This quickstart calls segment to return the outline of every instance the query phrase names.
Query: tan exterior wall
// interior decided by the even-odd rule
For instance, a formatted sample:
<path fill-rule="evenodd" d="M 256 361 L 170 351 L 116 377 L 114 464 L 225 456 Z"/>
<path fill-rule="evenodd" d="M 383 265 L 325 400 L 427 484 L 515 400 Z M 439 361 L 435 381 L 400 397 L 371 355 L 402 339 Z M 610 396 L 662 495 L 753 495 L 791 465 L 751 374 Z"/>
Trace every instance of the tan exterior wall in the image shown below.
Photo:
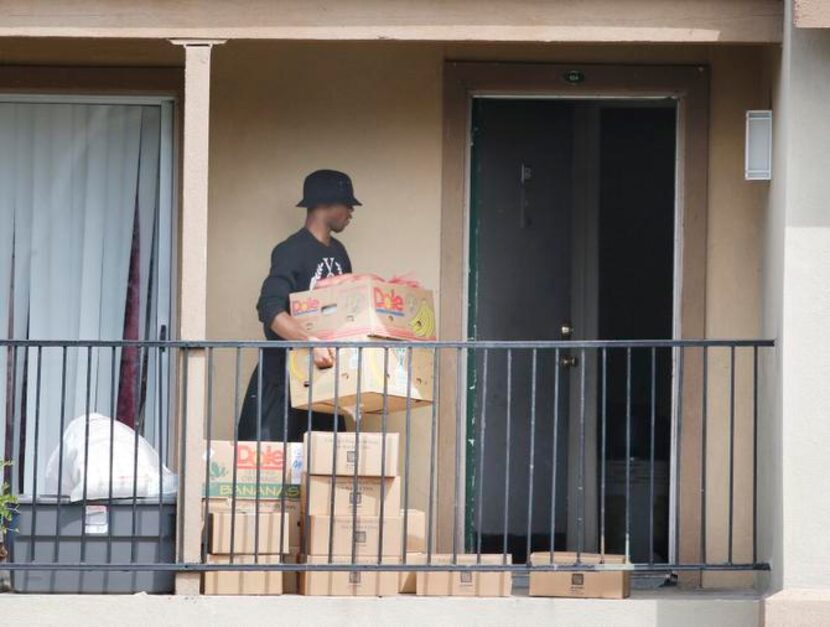
<path fill-rule="evenodd" d="M 709 338 L 759 337 L 761 333 L 761 280 L 763 211 L 769 183 L 743 181 L 744 135 L 743 122 L 748 108 L 770 108 L 769 94 L 764 85 L 765 59 L 754 50 L 713 51 L 711 89 L 710 140 L 706 331 Z M 727 561 L 728 541 L 724 526 L 729 511 L 728 472 L 730 356 L 727 348 L 710 352 L 709 363 L 710 384 L 709 388 L 707 450 L 707 560 L 716 562 Z M 736 352 L 736 385 L 733 514 L 733 561 L 745 563 L 752 562 L 752 443 L 753 439 L 752 388 L 752 351 L 744 350 Z M 745 575 L 707 573 L 703 580 L 712 586 L 751 580 Z"/>
<path fill-rule="evenodd" d="M 481 60 L 709 64 L 712 71 L 707 302 L 707 332 L 710 337 L 752 337 L 759 334 L 760 211 L 766 184 L 743 182 L 744 111 L 769 106 L 757 76 L 762 70 L 762 51 L 752 48 L 658 48 L 376 44 L 289 44 L 232 42 L 214 50 L 212 109 L 208 333 L 210 338 L 259 338 L 261 334 L 254 307 L 261 279 L 265 276 L 271 247 L 302 224 L 302 211 L 294 208 L 305 172 L 318 167 L 344 168 L 354 176 L 358 195 L 366 206 L 358 210 L 354 224 L 343 236 L 357 269 L 387 274 L 414 270 L 428 287 L 438 288 L 440 239 L 441 75 L 443 59 Z M 217 372 L 217 434 L 229 435 L 232 398 L 232 360 L 225 359 Z M 713 390 L 710 430 L 711 450 L 719 452 L 709 471 L 711 477 L 722 476 L 723 405 L 726 389 Z M 720 551 L 723 541 L 724 497 L 713 485 L 710 508 L 710 549 Z M 746 530 L 751 509 L 749 476 L 736 479 L 736 528 Z M 745 462 L 749 444 L 746 408 L 741 406 L 737 426 L 740 441 L 735 460 Z M 425 473 L 418 464 L 413 476 L 416 504 L 426 497 Z M 428 429 L 417 430 L 415 449 L 426 453 Z M 247 354 L 241 382 L 243 389 L 255 358 Z M 711 374 L 723 379 L 723 363 L 713 357 Z M 740 378 L 741 395 L 750 381 Z M 427 418 L 421 414 L 414 416 L 416 426 Z"/>
<path fill-rule="evenodd" d="M 356 269 L 387 275 L 412 271 L 430 288 L 439 284 L 441 123 L 441 52 L 439 47 L 398 46 L 274 45 L 239 43 L 214 50 L 211 162 L 211 219 L 210 224 L 208 333 L 211 338 L 262 338 L 254 307 L 262 279 L 267 274 L 272 246 L 302 225 L 305 211 L 294 206 L 301 196 L 302 179 L 309 171 L 322 167 L 343 169 L 353 176 L 357 196 L 366 206 L 357 209 L 353 223 L 342 236 Z M 229 354 L 217 366 L 217 434 L 231 435 L 233 356 Z M 426 502 L 428 436 L 413 439 L 413 500 Z M 242 393 L 256 357 L 252 351 L 246 358 L 242 376 Z M 428 425 L 429 411 L 414 414 L 414 424 Z M 402 416 L 391 421 L 401 427 Z M 413 432 L 422 435 L 427 431 L 415 428 Z"/>
<path fill-rule="evenodd" d="M 3 0 L 0 4 L 0 36 L 176 38 L 182 37 L 304 40 L 315 39 L 360 40 L 384 39 L 434 41 L 570 41 L 759 43 L 780 41 L 782 26 L 782 4 L 777 0 L 696 0 L 692 11 L 687 0 L 596 0 L 576 3 L 569 0 L 489 0 L 483 3 L 466 0 L 330 0 L 312 3 L 301 0 L 199 0 L 114 2 L 110 0 L 75 0 L 66 3 L 49 0 Z"/>
<path fill-rule="evenodd" d="M 784 545 L 783 532 L 783 435 L 782 422 L 783 370 L 782 366 L 784 267 L 786 191 L 789 161 L 786 148 L 789 138 L 788 124 L 790 97 L 788 87 L 789 69 L 785 67 L 783 50 L 770 49 L 767 53 L 767 66 L 766 79 L 769 83 L 775 119 L 773 134 L 774 158 L 772 166 L 775 173 L 766 200 L 763 223 L 764 243 L 762 303 L 762 333 L 767 337 L 775 337 L 778 348 L 761 363 L 760 385 L 761 395 L 761 412 L 759 418 L 759 455 L 769 462 L 759 466 L 758 479 L 760 485 L 758 508 L 759 559 L 774 564 L 783 564 Z M 783 588 L 783 568 L 772 568 L 767 589 L 774 591 Z"/>
<path fill-rule="evenodd" d="M 795 26 L 802 28 L 830 28 L 830 1 L 826 0 L 794 0 L 793 5 L 793 18 Z"/>

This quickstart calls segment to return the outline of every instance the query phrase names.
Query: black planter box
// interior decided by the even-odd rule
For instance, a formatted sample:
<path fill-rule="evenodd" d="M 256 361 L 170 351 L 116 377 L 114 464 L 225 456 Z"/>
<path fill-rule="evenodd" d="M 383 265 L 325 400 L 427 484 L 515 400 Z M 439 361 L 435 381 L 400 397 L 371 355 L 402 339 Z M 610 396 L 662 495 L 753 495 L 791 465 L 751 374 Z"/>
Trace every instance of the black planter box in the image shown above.
<path fill-rule="evenodd" d="M 167 564 L 175 562 L 176 499 L 136 499 L 122 499 L 110 501 L 89 501 L 86 505 L 39 496 L 35 507 L 30 499 L 22 497 L 13 526 L 17 530 L 10 533 L 10 562 L 14 564 L 36 563 L 41 564 Z M 64 570 L 12 570 L 12 587 L 17 592 L 40 593 L 171 593 L 174 586 L 174 571 Z"/>

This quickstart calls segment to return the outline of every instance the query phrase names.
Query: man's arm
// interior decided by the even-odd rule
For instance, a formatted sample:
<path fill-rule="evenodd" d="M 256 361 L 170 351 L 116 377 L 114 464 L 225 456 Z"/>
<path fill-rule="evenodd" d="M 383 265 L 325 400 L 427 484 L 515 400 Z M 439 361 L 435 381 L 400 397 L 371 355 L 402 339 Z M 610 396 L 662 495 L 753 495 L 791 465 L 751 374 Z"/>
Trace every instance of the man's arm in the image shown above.
<path fill-rule="evenodd" d="M 279 336 L 289 341 L 317 341 L 317 338 L 308 334 L 297 320 L 284 311 L 277 314 L 273 319 L 270 325 L 271 330 Z M 313 358 L 315 365 L 319 368 L 329 368 L 333 366 L 335 353 L 334 349 L 330 348 L 315 348 L 313 351 Z"/>
<path fill-rule="evenodd" d="M 314 341 L 318 339 L 308 335 L 299 323 L 287 313 L 289 298 L 289 294 L 293 291 L 296 281 L 290 270 L 292 266 L 290 256 L 286 252 L 284 247 L 280 245 L 273 250 L 271 260 L 271 268 L 268 276 L 263 283 L 257 306 L 258 313 L 261 321 L 280 337 L 290 341 Z M 333 360 L 334 350 L 319 348 L 313 350 L 313 359 L 318 368 L 327 368 L 333 366 Z"/>

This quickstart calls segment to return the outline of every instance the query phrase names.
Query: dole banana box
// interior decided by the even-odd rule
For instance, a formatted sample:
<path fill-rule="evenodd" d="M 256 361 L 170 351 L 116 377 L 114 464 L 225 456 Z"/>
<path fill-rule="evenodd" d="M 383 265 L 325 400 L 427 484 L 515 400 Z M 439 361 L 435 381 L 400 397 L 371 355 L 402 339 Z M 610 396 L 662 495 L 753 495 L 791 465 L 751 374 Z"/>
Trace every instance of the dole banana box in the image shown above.
<path fill-rule="evenodd" d="M 333 286 L 290 294 L 290 312 L 309 334 L 325 340 L 365 338 L 369 337 L 418 341 L 435 341 L 437 331 L 432 291 L 400 284 L 389 283 L 367 277 Z"/>
<path fill-rule="evenodd" d="M 313 410 L 324 413 L 354 413 L 359 403 L 362 413 L 396 412 L 431 404 L 433 399 L 434 352 L 430 349 L 400 347 L 386 350 L 382 348 L 341 348 L 337 354 L 338 363 L 335 368 L 319 369 L 309 365 L 309 351 L 304 349 L 289 351 L 288 360 L 290 379 L 290 395 L 292 406 L 301 409 L 308 409 L 310 399 Z"/>
<path fill-rule="evenodd" d="M 298 500 L 300 495 L 300 485 L 303 469 L 303 451 L 301 443 L 288 443 L 287 447 L 281 442 L 263 442 L 211 440 L 209 450 L 205 441 L 202 464 L 209 463 L 209 471 L 207 475 L 207 485 L 203 485 L 203 497 L 232 499 L 235 492 L 236 499 L 256 499 L 258 491 L 260 500 L 280 500 L 285 487 L 285 500 Z M 203 464 L 201 476 L 205 476 Z"/>

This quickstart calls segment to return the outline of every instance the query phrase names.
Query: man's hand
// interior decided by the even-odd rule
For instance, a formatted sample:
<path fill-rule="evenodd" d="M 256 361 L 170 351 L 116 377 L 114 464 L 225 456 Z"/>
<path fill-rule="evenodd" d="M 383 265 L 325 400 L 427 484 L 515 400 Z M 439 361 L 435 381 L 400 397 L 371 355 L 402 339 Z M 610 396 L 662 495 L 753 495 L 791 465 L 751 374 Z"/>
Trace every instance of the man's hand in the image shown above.
<path fill-rule="evenodd" d="M 317 368 L 326 369 L 333 367 L 335 359 L 335 349 L 328 347 L 323 348 L 314 348 L 312 354 L 314 363 Z"/>
<path fill-rule="evenodd" d="M 302 327 L 299 323 L 286 312 L 281 312 L 272 320 L 271 328 L 278 336 L 290 341 L 320 341 L 319 338 L 309 335 Z M 336 352 L 334 348 L 324 347 L 312 348 L 312 356 L 315 366 L 321 369 L 326 369 L 334 366 Z"/>

